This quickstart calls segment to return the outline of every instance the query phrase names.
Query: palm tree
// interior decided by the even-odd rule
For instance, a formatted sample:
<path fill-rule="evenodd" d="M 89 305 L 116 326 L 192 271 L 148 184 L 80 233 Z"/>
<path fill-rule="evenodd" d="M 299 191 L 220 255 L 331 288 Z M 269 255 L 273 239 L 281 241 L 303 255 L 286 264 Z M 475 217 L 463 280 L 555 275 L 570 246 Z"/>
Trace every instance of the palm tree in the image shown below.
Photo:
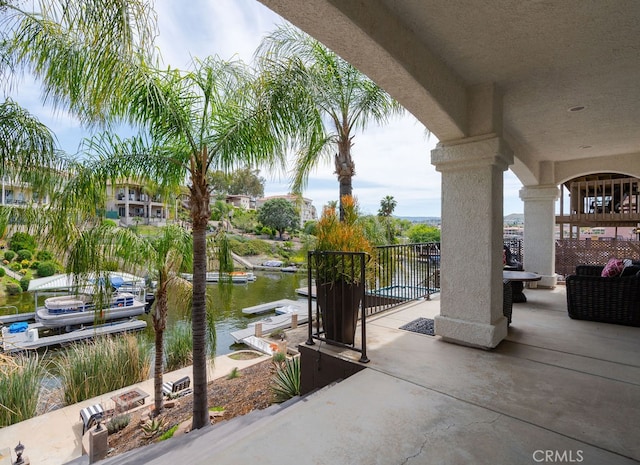
<path fill-rule="evenodd" d="M 117 227 L 106 224 L 101 224 L 82 231 L 76 240 L 68 244 L 67 270 L 81 279 L 88 273 L 104 271 L 103 264 L 116 260 L 122 269 L 136 273 L 140 270 L 147 270 L 157 281 L 154 302 L 152 308 L 152 316 L 155 338 L 154 385 L 155 411 L 157 415 L 161 410 L 163 405 L 162 393 L 164 349 L 164 333 L 166 328 L 169 293 L 177 296 L 175 302 L 187 305 L 190 301 L 191 284 L 179 276 L 179 271 L 190 268 L 192 260 L 192 240 L 190 234 L 182 228 L 176 225 L 167 226 L 161 229 L 158 236 L 147 238 L 138 235 L 131 229 Z"/>
<path fill-rule="evenodd" d="M 67 195 L 61 197 L 62 203 L 78 201 L 77 196 L 92 197 L 95 186 L 119 179 L 146 180 L 169 189 L 187 181 L 194 253 L 193 268 L 192 328 L 193 332 L 193 428 L 199 428 L 209 423 L 207 400 L 206 305 L 206 235 L 210 212 L 210 190 L 208 173 L 212 170 L 228 171 L 237 166 L 254 166 L 260 162 L 275 163 L 284 156 L 282 129 L 279 133 L 271 123 L 272 109 L 244 65 L 239 62 L 228 62 L 215 58 L 194 62 L 194 70 L 187 72 L 172 70 L 163 72 L 142 66 L 128 66 L 126 62 L 121 65 L 133 76 L 123 98 L 122 114 L 142 127 L 141 135 L 124 140 L 108 132 L 87 141 L 85 152 L 91 161 L 86 164 L 86 176 L 77 176 L 69 183 Z"/>
<path fill-rule="evenodd" d="M 148 1 L 141 0 L 42 0 L 35 2 L 33 11 L 23 9 L 21 0 L 3 0 L 0 9 L 0 36 L 3 40 L 0 50 L 0 74 L 7 83 L 26 70 L 42 82 L 44 93 L 43 99 L 57 108 L 68 111 L 84 123 L 91 125 L 108 121 L 113 104 L 118 101 L 131 77 L 117 66 L 125 59 L 143 60 L 153 63 L 155 51 L 153 41 L 157 33 L 156 16 Z"/>
<path fill-rule="evenodd" d="M 152 314 L 155 337 L 154 390 L 155 402 L 155 410 L 156 414 L 160 412 L 163 404 L 162 392 L 163 376 L 164 339 L 163 335 L 166 328 L 168 304 L 168 297 L 169 293 L 177 296 L 174 302 L 186 304 L 190 303 L 191 284 L 179 275 L 179 271 L 191 268 L 193 257 L 193 242 L 190 234 L 182 228 L 176 225 L 163 227 L 161 236 L 151 240 L 152 248 L 155 252 L 152 256 L 155 263 L 153 267 L 154 274 L 157 279 L 157 286 L 155 292 L 155 298 L 152 308 Z"/>
<path fill-rule="evenodd" d="M 58 173 L 64 166 L 64 161 L 55 149 L 55 139 L 51 131 L 28 112 L 10 99 L 0 103 L 0 161 L 2 175 L 11 180 L 27 182 L 35 191 L 39 192 L 53 184 L 55 179 L 59 179 Z M 49 169 L 40 169 L 45 166 Z"/>
<path fill-rule="evenodd" d="M 378 216 L 389 217 L 392 215 L 394 210 L 397 205 L 397 201 L 395 200 L 393 196 L 387 195 L 381 200 L 380 204 L 380 208 L 378 212 Z"/>
<path fill-rule="evenodd" d="M 321 162 L 328 162 L 332 156 L 339 185 L 339 199 L 352 194 L 352 179 L 356 171 L 352 153 L 353 139 L 356 131 L 365 129 L 370 122 L 385 123 L 390 116 L 402 114 L 403 108 L 381 88 L 354 67 L 317 41 L 293 26 L 281 25 L 264 39 L 257 52 L 262 66 L 265 83 L 278 103 L 293 106 L 292 111 L 299 115 L 297 133 L 300 148 L 295 163 L 295 171 L 292 187 L 295 192 L 300 192 L 306 185 L 309 174 Z M 340 217 L 343 221 L 344 212 L 341 204 Z"/>
<path fill-rule="evenodd" d="M 141 135 L 124 141 L 107 133 L 94 139 L 87 148 L 88 154 L 97 156 L 70 179 L 66 195 L 56 196 L 58 215 L 49 229 L 59 235 L 77 226 L 71 223 L 95 217 L 95 209 L 107 180 L 123 179 L 148 180 L 166 187 L 188 182 L 194 253 L 192 315 L 193 339 L 193 428 L 208 425 L 206 357 L 206 228 L 209 217 L 209 187 L 206 174 L 211 170 L 229 170 L 235 166 L 255 166 L 258 161 L 275 159 L 283 154 L 282 141 L 286 127 L 277 132 L 269 117 L 272 113 L 270 103 L 258 90 L 242 64 L 213 59 L 195 62 L 193 71 L 185 73 L 174 70 L 160 71 L 154 68 L 149 38 L 155 31 L 155 18 L 145 1 L 85 0 L 59 0 L 59 4 L 43 2 L 41 15 L 26 13 L 13 4 L 8 5 L 11 45 L 2 56 L 2 63 L 19 64 L 42 80 L 48 100 L 89 124 L 123 120 L 141 128 Z"/>
<path fill-rule="evenodd" d="M 23 71 L 30 72 L 42 82 L 43 99 L 59 109 L 69 111 L 86 124 L 106 122 L 111 102 L 118 98 L 127 74 L 114 72 L 114 64 L 126 57 L 151 57 L 153 38 L 156 34 L 155 15 L 145 0 L 51 0 L 35 2 L 34 11 L 22 9 L 24 2 L 17 0 L 0 1 L 0 75 L 5 91 L 12 91 Z M 47 193 L 55 192 L 71 175 L 72 165 L 55 147 L 55 137 L 44 125 L 8 97 L 0 105 L 0 159 L 2 174 L 12 180 L 28 183 L 41 199 Z M 3 224 L 9 216 L 19 216 L 21 224 L 37 216 L 28 209 L 3 209 Z"/>

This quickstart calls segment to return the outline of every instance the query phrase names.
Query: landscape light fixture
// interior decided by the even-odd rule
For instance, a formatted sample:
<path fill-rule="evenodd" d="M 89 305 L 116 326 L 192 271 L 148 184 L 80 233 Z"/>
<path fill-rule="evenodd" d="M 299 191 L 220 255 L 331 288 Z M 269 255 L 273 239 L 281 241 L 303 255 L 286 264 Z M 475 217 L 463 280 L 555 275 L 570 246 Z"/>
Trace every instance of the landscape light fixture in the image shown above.
<path fill-rule="evenodd" d="M 21 444 L 20 440 L 18 444 L 14 449 L 17 459 L 15 463 L 16 465 L 24 463 L 22 457 L 23 451 L 24 453 L 25 446 Z"/>
<path fill-rule="evenodd" d="M 96 423 L 97 423 L 95 431 L 101 431 L 102 429 L 101 423 L 103 419 L 103 415 L 101 413 L 97 413 L 95 417 Z"/>

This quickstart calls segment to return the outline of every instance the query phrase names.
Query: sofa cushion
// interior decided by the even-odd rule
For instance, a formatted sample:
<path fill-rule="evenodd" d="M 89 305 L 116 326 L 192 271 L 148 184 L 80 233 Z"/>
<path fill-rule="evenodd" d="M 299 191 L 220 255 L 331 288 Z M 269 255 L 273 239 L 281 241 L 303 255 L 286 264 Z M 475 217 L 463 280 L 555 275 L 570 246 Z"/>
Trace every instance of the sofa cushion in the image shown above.
<path fill-rule="evenodd" d="M 607 263 L 604 268 L 601 275 L 603 277 L 611 277 L 620 276 L 624 268 L 624 263 L 622 259 L 611 258 Z"/>

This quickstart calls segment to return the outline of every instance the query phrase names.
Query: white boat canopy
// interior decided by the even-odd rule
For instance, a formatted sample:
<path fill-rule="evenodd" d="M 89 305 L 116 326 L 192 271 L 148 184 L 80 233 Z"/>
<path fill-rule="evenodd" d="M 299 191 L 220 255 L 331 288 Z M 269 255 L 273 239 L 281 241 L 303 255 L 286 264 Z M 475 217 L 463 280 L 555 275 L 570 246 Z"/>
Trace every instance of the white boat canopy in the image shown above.
<path fill-rule="evenodd" d="M 79 283 L 75 278 L 73 274 L 59 274 L 48 277 L 32 279 L 29 283 L 28 292 L 35 292 L 58 291 L 71 291 L 80 287 L 89 286 L 95 284 L 95 274 L 90 274 L 84 283 Z M 134 288 L 145 288 L 145 279 L 128 273 L 120 272 L 111 272 L 107 274 L 114 283 L 117 281 L 121 282 L 123 286 Z"/>

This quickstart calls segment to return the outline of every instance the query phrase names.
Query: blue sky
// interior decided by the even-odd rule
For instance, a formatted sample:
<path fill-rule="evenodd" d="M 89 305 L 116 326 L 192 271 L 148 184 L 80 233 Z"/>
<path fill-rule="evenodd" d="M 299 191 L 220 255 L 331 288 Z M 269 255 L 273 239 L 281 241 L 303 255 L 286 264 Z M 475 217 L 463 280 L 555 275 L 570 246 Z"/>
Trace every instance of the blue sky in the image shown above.
<path fill-rule="evenodd" d="M 440 175 L 430 163 L 430 152 L 436 145 L 438 139 L 426 135 L 424 126 L 408 113 L 405 117 L 394 120 L 382 127 L 372 126 L 354 138 L 353 154 L 356 165 L 356 175 L 353 180 L 354 193 L 365 213 L 376 213 L 380 205 L 380 199 L 392 194 L 397 202 L 395 214 L 401 216 L 440 216 Z M 165 64 L 184 69 L 189 66 L 192 57 L 216 55 L 226 59 L 234 57 L 250 62 L 254 52 L 263 36 L 284 20 L 255 0 L 192 0 L 188 2 L 177 2 L 173 0 L 156 0 L 155 7 L 158 14 L 159 32 L 156 42 Z M 41 104 L 39 85 L 25 79 L 11 93 L 13 98 L 28 108 L 55 132 L 62 149 L 75 154 L 82 138 L 90 134 L 73 119 Z M 318 167 L 310 177 L 305 197 L 312 199 L 319 212 L 325 203 L 338 198 L 338 183 L 331 164 Z M 509 170 L 505 175 L 505 214 L 523 212 L 523 205 L 517 194 L 522 185 Z M 289 181 L 285 173 L 269 173 L 262 170 L 261 175 L 267 180 L 265 195 L 287 194 Z"/>

